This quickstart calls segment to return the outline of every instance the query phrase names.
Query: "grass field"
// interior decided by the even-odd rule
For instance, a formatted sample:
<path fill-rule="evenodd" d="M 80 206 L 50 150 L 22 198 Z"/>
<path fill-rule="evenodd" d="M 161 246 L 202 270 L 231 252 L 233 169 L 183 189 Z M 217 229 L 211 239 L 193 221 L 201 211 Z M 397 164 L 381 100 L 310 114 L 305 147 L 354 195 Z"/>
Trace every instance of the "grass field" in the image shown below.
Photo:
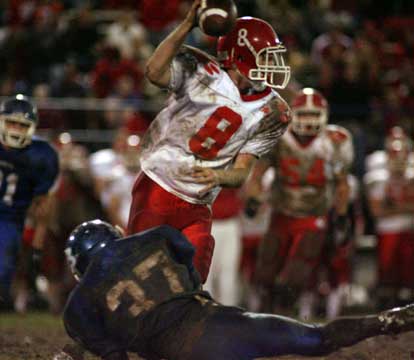
<path fill-rule="evenodd" d="M 41 360 L 45 359 L 52 360 L 54 354 L 60 350 L 65 344 L 71 342 L 65 333 L 61 318 L 45 313 L 30 313 L 26 315 L 20 315 L 9 313 L 0 313 L 0 360 Z M 397 337 L 383 336 L 366 340 L 352 347 L 341 350 L 326 357 L 311 359 L 342 360 L 414 360 L 414 332 L 410 332 Z M 308 359 L 304 357 L 290 356 L 278 357 L 283 360 Z M 96 360 L 97 358 L 91 355 L 86 355 L 84 360 Z M 131 355 L 130 359 L 138 359 L 138 357 Z"/>
<path fill-rule="evenodd" d="M 31 313 L 24 315 L 19 315 L 11 313 L 0 313 L 0 360 L 35 360 L 52 359 L 54 354 L 60 350 L 64 345 L 70 341 L 66 334 L 60 317 L 54 316 L 47 313 Z M 92 355 L 85 358 L 89 360 L 98 359 Z"/>

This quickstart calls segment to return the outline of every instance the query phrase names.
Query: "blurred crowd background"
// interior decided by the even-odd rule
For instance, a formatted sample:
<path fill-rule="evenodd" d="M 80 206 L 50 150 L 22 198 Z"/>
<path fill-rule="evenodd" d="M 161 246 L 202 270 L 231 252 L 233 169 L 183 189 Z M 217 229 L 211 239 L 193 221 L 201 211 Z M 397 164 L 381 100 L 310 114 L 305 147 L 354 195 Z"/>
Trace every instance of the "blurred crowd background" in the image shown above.
<path fill-rule="evenodd" d="M 80 222 L 98 217 L 124 225 L 129 208 L 128 199 L 121 193 L 131 188 L 138 167 L 134 158 L 141 137 L 169 94 L 150 85 L 144 78 L 144 65 L 151 52 L 185 15 L 192 1 L 185 0 L 109 0 L 103 1 L 65 0 L 9 0 L 0 4 L 0 98 L 22 93 L 31 97 L 39 108 L 38 133 L 54 143 L 61 156 L 61 176 L 57 191 L 56 218 L 50 229 L 44 267 L 44 279 L 27 279 L 24 269 L 19 276 L 23 286 L 16 286 L 18 295 L 16 309 L 23 312 L 35 301 L 34 288 L 40 293 L 45 290 L 50 310 L 60 312 L 66 293 L 74 285 L 64 264 L 63 245 L 68 232 Z M 370 307 L 370 293 L 375 290 L 375 235 L 374 220 L 369 212 L 363 183 L 367 155 L 383 149 L 386 136 L 393 127 L 402 126 L 409 138 L 414 139 L 414 5 L 408 1 L 390 1 L 379 6 L 378 1 L 330 0 L 291 1 L 283 0 L 238 0 L 239 16 L 254 16 L 268 20 L 288 49 L 287 58 L 292 70 L 292 79 L 282 95 L 288 102 L 294 92 L 305 86 L 316 88 L 327 98 L 330 105 L 330 123 L 342 125 L 352 133 L 356 155 L 352 170 L 358 190 L 356 219 L 355 246 L 351 253 L 349 286 L 354 292 L 348 301 L 349 306 Z M 232 267 L 243 267 L 229 283 L 236 285 L 238 295 L 230 301 L 257 309 L 255 291 L 245 291 L 252 278 L 255 246 L 249 235 L 253 225 L 239 226 L 240 256 Z M 215 40 L 195 29 L 186 42 L 214 54 Z M 239 204 L 226 214 L 226 206 L 216 205 L 217 218 L 244 214 L 242 197 Z M 119 153 L 123 166 L 118 172 L 112 158 Z M 30 240 L 30 218 L 25 237 Z M 108 178 L 108 170 L 101 170 L 106 166 L 113 170 Z M 412 239 L 414 243 L 414 217 L 412 223 Z M 266 227 L 264 219 L 257 227 Z M 321 285 L 321 294 L 328 290 Z"/>

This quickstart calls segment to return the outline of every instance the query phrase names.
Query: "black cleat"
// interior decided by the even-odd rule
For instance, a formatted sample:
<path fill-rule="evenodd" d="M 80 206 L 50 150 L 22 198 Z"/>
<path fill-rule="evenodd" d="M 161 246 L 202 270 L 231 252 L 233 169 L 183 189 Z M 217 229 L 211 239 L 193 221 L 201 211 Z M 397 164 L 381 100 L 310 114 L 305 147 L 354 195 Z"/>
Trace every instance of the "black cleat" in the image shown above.
<path fill-rule="evenodd" d="M 383 312 L 379 314 L 378 318 L 383 324 L 383 330 L 385 334 L 395 334 L 408 331 L 414 330 L 414 304 L 411 304 L 404 307 L 394 308 Z"/>

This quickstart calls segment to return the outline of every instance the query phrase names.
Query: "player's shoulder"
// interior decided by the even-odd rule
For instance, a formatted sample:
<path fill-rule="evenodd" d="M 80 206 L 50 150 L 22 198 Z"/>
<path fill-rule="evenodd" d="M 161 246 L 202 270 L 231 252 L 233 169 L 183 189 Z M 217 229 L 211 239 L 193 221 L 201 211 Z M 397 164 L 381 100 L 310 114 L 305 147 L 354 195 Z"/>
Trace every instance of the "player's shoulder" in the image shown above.
<path fill-rule="evenodd" d="M 286 129 L 290 122 L 292 117 L 290 108 L 288 104 L 277 92 L 272 89 L 267 89 L 261 93 L 256 94 L 257 98 L 248 102 L 253 103 L 257 104 L 250 104 L 250 107 L 253 112 L 254 116 L 259 116 L 261 124 L 266 123 L 271 126 L 282 127 Z M 248 103 L 245 100 L 242 105 L 247 106 Z"/>
<path fill-rule="evenodd" d="M 326 126 L 326 128 L 325 132 L 327 136 L 334 144 L 338 144 L 339 145 L 349 141 L 353 138 L 351 134 L 348 130 L 341 126 L 332 124 L 330 124 Z"/>
<path fill-rule="evenodd" d="M 379 169 L 374 169 L 367 172 L 365 174 L 363 178 L 363 181 L 365 185 L 371 185 L 375 183 L 377 183 L 386 182 L 389 178 L 390 175 L 388 170 L 385 168 L 377 168 Z"/>
<path fill-rule="evenodd" d="M 220 75 L 222 71 L 219 63 L 215 57 L 201 50 L 191 46 L 185 45 L 181 47 L 181 48 L 178 54 L 177 53 L 177 57 L 183 64 L 185 69 L 189 72 L 193 73 L 200 69 L 206 74 L 211 76 L 215 76 Z"/>
<path fill-rule="evenodd" d="M 388 159 L 386 152 L 383 150 L 377 150 L 366 156 L 365 161 L 365 166 L 368 172 L 369 171 L 384 168 L 386 167 Z"/>
<path fill-rule="evenodd" d="M 219 66 L 219 64 L 216 58 L 206 52 L 194 47 L 187 45 L 183 45 L 180 49 L 178 56 L 186 57 L 191 58 L 195 60 L 199 63 L 204 64 L 213 63 Z"/>
<path fill-rule="evenodd" d="M 116 153 L 113 149 L 107 148 L 109 149 L 102 149 L 94 152 L 89 156 L 90 162 L 95 163 L 105 163 L 113 161 L 116 157 Z"/>
<path fill-rule="evenodd" d="M 46 140 L 39 137 L 33 137 L 31 144 L 28 147 L 28 151 L 31 155 L 37 159 L 49 159 L 54 160 L 58 157 L 56 149 Z"/>
<path fill-rule="evenodd" d="M 407 166 L 405 177 L 406 175 L 406 178 L 410 181 L 414 181 L 414 168 L 413 166 L 409 166 L 408 168 Z"/>
<path fill-rule="evenodd" d="M 152 245 L 157 242 L 168 242 L 180 240 L 182 241 L 186 241 L 184 235 L 178 230 L 168 225 L 160 225 L 128 236 L 117 240 L 105 247 L 104 251 L 102 251 L 103 256 L 114 257 L 115 252 L 118 258 L 122 258 L 122 256 L 131 254 L 135 250 L 143 248 L 148 244 Z"/>
<path fill-rule="evenodd" d="M 118 157 L 113 149 L 103 149 L 95 152 L 89 155 L 89 164 L 91 168 L 92 174 L 95 176 L 101 176 L 105 177 L 108 176 L 108 172 L 112 172 L 113 167 L 115 167 L 118 163 Z"/>
<path fill-rule="evenodd" d="M 34 136 L 32 140 L 31 145 L 40 151 L 51 152 L 56 153 L 56 151 L 55 149 L 48 140 L 42 138 L 37 136 Z"/>

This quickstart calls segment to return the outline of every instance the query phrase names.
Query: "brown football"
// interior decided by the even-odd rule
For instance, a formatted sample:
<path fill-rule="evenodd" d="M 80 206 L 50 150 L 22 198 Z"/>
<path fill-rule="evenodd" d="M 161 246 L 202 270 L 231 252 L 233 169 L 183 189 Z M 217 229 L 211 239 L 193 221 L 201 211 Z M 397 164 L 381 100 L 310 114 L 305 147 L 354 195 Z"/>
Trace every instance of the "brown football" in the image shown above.
<path fill-rule="evenodd" d="M 202 0 L 198 12 L 198 24 L 203 33 L 207 34 L 207 35 L 216 37 L 224 35 L 230 31 L 235 24 L 237 16 L 237 8 L 233 0 Z"/>

